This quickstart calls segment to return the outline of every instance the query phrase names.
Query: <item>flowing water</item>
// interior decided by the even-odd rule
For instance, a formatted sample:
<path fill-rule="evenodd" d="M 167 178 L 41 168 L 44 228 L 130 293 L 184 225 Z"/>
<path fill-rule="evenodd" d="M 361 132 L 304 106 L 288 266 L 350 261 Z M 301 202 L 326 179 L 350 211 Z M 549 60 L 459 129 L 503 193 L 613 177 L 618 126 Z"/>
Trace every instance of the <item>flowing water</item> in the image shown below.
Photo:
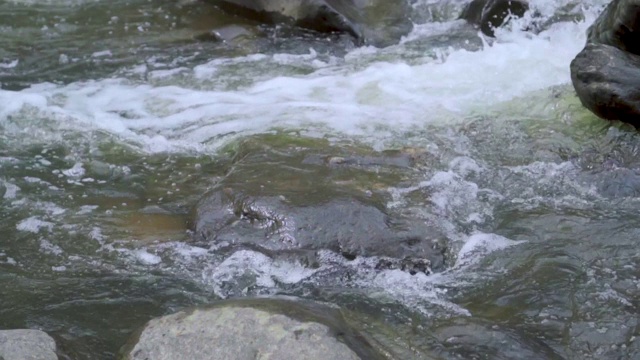
<path fill-rule="evenodd" d="M 348 37 L 245 24 L 245 34 L 221 43 L 201 35 L 239 22 L 200 2 L 160 0 L 0 0 L 0 295 L 0 328 L 41 328 L 56 338 L 62 359 L 113 359 L 132 331 L 151 318 L 190 306 L 243 295 L 288 294 L 335 303 L 352 310 L 352 319 L 400 359 L 631 359 L 640 357 L 640 292 L 639 253 L 640 138 L 635 130 L 600 120 L 581 107 L 570 84 L 569 63 L 584 45 L 585 31 L 605 5 L 603 0 L 573 1 L 531 0 L 533 10 L 489 40 L 456 19 L 465 1 L 414 0 L 414 30 L 396 45 L 383 48 L 354 45 Z M 189 223 L 193 206 L 205 192 L 234 171 L 259 186 L 287 189 L 295 180 L 310 189 L 327 187 L 320 179 L 278 174 L 271 166 L 305 149 L 324 154 L 421 152 L 421 166 L 397 174 L 356 173 L 358 189 L 382 194 L 387 211 L 408 214 L 427 223 L 447 243 L 447 270 L 431 275 L 374 269 L 375 258 L 349 260 L 328 251 L 320 253 L 316 265 L 246 250 L 226 253 L 192 240 Z M 268 149 L 265 163 L 249 164 L 238 154 Z"/>

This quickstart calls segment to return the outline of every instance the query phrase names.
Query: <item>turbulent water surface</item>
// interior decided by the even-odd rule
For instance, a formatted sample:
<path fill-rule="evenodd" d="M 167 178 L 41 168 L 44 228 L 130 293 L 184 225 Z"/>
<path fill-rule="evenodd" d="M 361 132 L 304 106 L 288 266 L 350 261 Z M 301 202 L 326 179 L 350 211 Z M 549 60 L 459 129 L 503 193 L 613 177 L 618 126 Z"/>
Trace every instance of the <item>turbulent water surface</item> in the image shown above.
<path fill-rule="evenodd" d="M 464 0 L 413 0 L 414 30 L 390 47 L 356 46 L 348 36 L 322 36 L 308 31 L 243 23 L 242 34 L 222 42 L 207 36 L 209 29 L 232 29 L 239 22 L 200 2 L 160 0 L 0 0 L 0 316 L 0 328 L 41 328 L 56 337 L 62 359 L 113 359 L 132 331 L 150 319 L 188 306 L 236 296 L 286 294 L 335 303 L 351 310 L 352 321 L 382 343 L 396 358 L 535 359 L 628 359 L 640 357 L 638 305 L 640 300 L 639 253 L 640 138 L 635 130 L 600 120 L 581 107 L 570 84 L 569 63 L 585 42 L 585 31 L 606 1 L 533 0 L 531 11 L 489 40 L 457 19 Z M 408 214 L 427 223 L 447 249 L 446 270 L 430 275 L 375 269 L 376 257 L 347 258 L 322 250 L 314 264 L 243 249 L 229 253 L 193 240 L 190 222 L 196 200 L 221 181 L 246 181 L 248 186 L 265 187 L 302 203 L 309 192 L 335 187 L 378 196 L 387 212 Z M 387 172 L 370 167 L 319 179 L 296 171 L 295 154 L 304 151 L 330 157 L 394 152 L 420 154 L 419 166 Z M 251 161 L 250 154 L 263 154 L 264 162 Z M 274 165 L 293 173 L 271 171 Z"/>

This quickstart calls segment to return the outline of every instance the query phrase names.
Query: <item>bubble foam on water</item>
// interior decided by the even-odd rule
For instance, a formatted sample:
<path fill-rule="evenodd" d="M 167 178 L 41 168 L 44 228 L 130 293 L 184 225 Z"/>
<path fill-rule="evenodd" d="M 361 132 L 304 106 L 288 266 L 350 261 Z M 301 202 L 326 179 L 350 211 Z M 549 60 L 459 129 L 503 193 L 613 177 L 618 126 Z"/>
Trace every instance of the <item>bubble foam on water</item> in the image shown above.
<path fill-rule="evenodd" d="M 310 269 L 296 263 L 287 261 L 275 260 L 263 254 L 257 252 L 246 250 L 241 250 L 234 253 L 223 261 L 208 268 L 203 271 L 202 276 L 205 283 L 212 287 L 215 293 L 222 298 L 226 298 L 230 294 L 224 287 L 239 287 L 238 291 L 242 293 L 248 291 L 248 288 L 255 285 L 263 288 L 272 289 L 276 288 L 276 283 L 292 284 L 297 283 L 309 277 L 315 273 L 318 269 Z"/>
<path fill-rule="evenodd" d="M 44 229 L 51 231 L 55 224 L 51 222 L 44 221 L 35 216 L 33 216 L 19 222 L 16 226 L 17 230 L 29 232 L 33 233 L 37 233 Z"/>
<path fill-rule="evenodd" d="M 496 234 L 477 233 L 470 236 L 465 242 L 461 249 L 459 250 L 455 264 L 452 268 L 457 269 L 466 268 L 479 263 L 481 259 L 494 252 L 505 249 L 509 247 L 524 243 L 527 241 L 515 241 Z"/>
<path fill-rule="evenodd" d="M 569 63 L 583 46 L 588 22 L 560 22 L 539 34 L 514 31 L 501 33 L 497 40 L 480 51 L 453 50 L 443 59 L 412 65 L 399 61 L 371 63 L 362 69 L 353 71 L 350 66 L 327 66 L 303 76 L 280 76 L 255 82 L 238 89 L 221 90 L 209 89 L 194 76 L 191 83 L 180 86 L 157 86 L 135 83 L 125 79 L 110 79 L 79 82 L 63 86 L 40 84 L 19 92 L 0 91 L 0 103 L 9 105 L 0 109 L 0 124 L 10 115 L 17 117 L 25 106 L 38 109 L 41 117 L 74 125 L 81 129 L 93 128 L 107 131 L 139 144 L 149 152 L 192 150 L 210 150 L 210 146 L 219 146 L 221 137 L 263 132 L 273 128 L 321 129 L 348 136 L 355 135 L 381 139 L 393 133 L 429 123 L 454 121 L 470 114 L 486 111 L 495 105 L 518 98 L 525 102 L 529 92 L 570 83 Z M 280 66 L 283 61 L 293 61 L 287 54 L 236 60 L 238 65 L 264 62 L 266 67 Z M 219 68 L 212 76 L 221 76 Z M 234 59 L 223 60 L 236 64 Z M 202 66 L 196 72 L 203 74 Z"/>
<path fill-rule="evenodd" d="M 132 252 L 132 254 L 141 264 L 146 265 L 155 265 L 160 264 L 162 260 L 161 257 L 156 255 L 149 252 L 145 249 L 139 249 L 137 250 Z"/>
<path fill-rule="evenodd" d="M 4 181 L 0 181 L 6 190 L 5 191 L 3 195 L 3 199 L 15 199 L 18 193 L 21 189 L 17 186 L 14 184 Z"/>

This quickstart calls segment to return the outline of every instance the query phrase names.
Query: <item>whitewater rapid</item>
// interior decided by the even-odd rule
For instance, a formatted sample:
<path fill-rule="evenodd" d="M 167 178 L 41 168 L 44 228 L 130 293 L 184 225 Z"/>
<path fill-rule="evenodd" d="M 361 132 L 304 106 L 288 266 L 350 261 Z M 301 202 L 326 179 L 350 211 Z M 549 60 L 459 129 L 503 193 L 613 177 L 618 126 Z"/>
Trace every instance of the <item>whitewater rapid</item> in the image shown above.
<path fill-rule="evenodd" d="M 41 117 L 68 127 L 100 129 L 132 142 L 150 152 L 183 151 L 212 151 L 232 136 L 246 135 L 284 128 L 302 130 L 309 134 L 330 132 L 344 136 L 359 136 L 380 140 L 424 125 L 463 121 L 471 116 L 492 114 L 503 103 L 530 103 L 526 98 L 537 91 L 570 84 L 569 63 L 583 46 L 587 29 L 599 7 L 589 7 L 582 22 L 559 22 L 537 34 L 520 30 L 531 17 L 514 21 L 511 28 L 497 31 L 497 39 L 486 39 L 478 32 L 484 47 L 478 51 L 449 48 L 439 49 L 436 57 L 427 56 L 409 65 L 400 56 L 412 39 L 445 35 L 461 25 L 460 21 L 419 25 L 398 45 L 382 50 L 369 47 L 353 49 L 343 58 L 321 56 L 312 48 L 307 55 L 274 54 L 268 55 L 258 54 L 235 58 L 215 59 L 191 68 L 163 64 L 167 70 L 154 70 L 143 64 L 122 71 L 114 77 L 79 81 L 67 85 L 37 84 L 18 92 L 0 90 L 0 122 L 25 116 Z M 548 1 L 532 1 L 532 11 L 551 17 L 555 8 L 565 4 Z M 276 70 L 283 66 L 305 68 L 310 73 L 300 76 L 280 76 Z M 381 53 L 396 55 L 396 59 L 385 61 L 379 59 Z M 243 78 L 240 85 L 229 86 L 229 78 Z M 527 117 L 527 105 L 518 110 Z M 102 57 L 110 57 L 108 50 Z"/>

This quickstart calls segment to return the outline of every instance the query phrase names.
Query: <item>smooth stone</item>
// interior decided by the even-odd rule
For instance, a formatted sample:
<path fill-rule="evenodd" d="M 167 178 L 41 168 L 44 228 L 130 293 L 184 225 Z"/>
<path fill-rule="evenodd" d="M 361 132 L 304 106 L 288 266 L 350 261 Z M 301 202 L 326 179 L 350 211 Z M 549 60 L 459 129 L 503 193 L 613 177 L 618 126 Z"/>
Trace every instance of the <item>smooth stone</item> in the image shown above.
<path fill-rule="evenodd" d="M 573 85 L 583 105 L 597 115 L 605 119 L 624 121 L 636 126 L 640 126 L 640 57 L 608 45 L 590 43 L 576 57 L 570 65 Z"/>
<path fill-rule="evenodd" d="M 572 82 L 578 96 L 585 107 L 601 118 L 626 122 L 638 127 L 640 123 L 640 0 L 613 0 L 589 29 L 587 43 L 585 47 L 572 62 L 570 66 Z"/>
<path fill-rule="evenodd" d="M 39 330 L 23 329 L 15 330 L 0 330 L 0 360 L 57 360 L 56 349 L 56 344 L 53 338 L 44 332 Z"/>
<path fill-rule="evenodd" d="M 436 224 L 432 224 L 417 214 L 387 207 L 391 199 L 389 188 L 410 180 L 433 160 L 423 149 L 413 148 L 380 152 L 354 146 L 347 149 L 337 148 L 321 140 L 280 134 L 255 136 L 231 145 L 227 151 L 231 163 L 223 168 L 224 176 L 214 179 L 215 184 L 195 205 L 188 221 L 194 243 L 199 246 L 216 248 L 223 257 L 242 250 L 256 251 L 272 259 L 288 259 L 313 267 L 326 249 L 349 260 L 359 257 L 378 257 L 383 260 L 379 268 L 400 269 L 410 273 L 429 273 L 443 270 L 445 266 L 446 238 Z"/>
<path fill-rule="evenodd" d="M 186 310 L 149 321 L 123 348 L 121 352 L 122 359 L 131 360 L 171 360 L 176 359 L 205 360 L 275 360 L 286 359 L 309 360 L 339 359 L 350 360 L 380 360 L 384 358 L 364 336 L 346 323 L 339 309 L 308 301 L 279 298 L 243 299 L 221 301 L 213 305 Z"/>
<path fill-rule="evenodd" d="M 529 8 L 528 2 L 520 0 L 472 0 L 463 11 L 460 18 L 465 20 L 474 25 L 479 27 L 484 34 L 490 36 L 494 36 L 494 29 L 504 25 L 508 20 L 510 16 L 522 17 Z"/>
<path fill-rule="evenodd" d="M 232 244 L 236 247 L 248 247 L 272 256 L 280 252 L 295 250 L 330 250 L 340 254 L 350 260 L 360 256 L 379 256 L 405 260 L 402 262 L 390 261 L 388 268 L 398 268 L 412 273 L 423 272 L 427 274 L 444 267 L 444 251 L 435 240 L 437 236 L 423 222 L 391 217 L 373 205 L 357 199 L 337 199 L 318 204 L 297 207 L 288 203 L 280 197 L 267 197 L 249 196 L 227 189 L 209 193 L 200 202 L 196 209 L 194 230 L 197 237 L 202 241 L 215 244 Z"/>

